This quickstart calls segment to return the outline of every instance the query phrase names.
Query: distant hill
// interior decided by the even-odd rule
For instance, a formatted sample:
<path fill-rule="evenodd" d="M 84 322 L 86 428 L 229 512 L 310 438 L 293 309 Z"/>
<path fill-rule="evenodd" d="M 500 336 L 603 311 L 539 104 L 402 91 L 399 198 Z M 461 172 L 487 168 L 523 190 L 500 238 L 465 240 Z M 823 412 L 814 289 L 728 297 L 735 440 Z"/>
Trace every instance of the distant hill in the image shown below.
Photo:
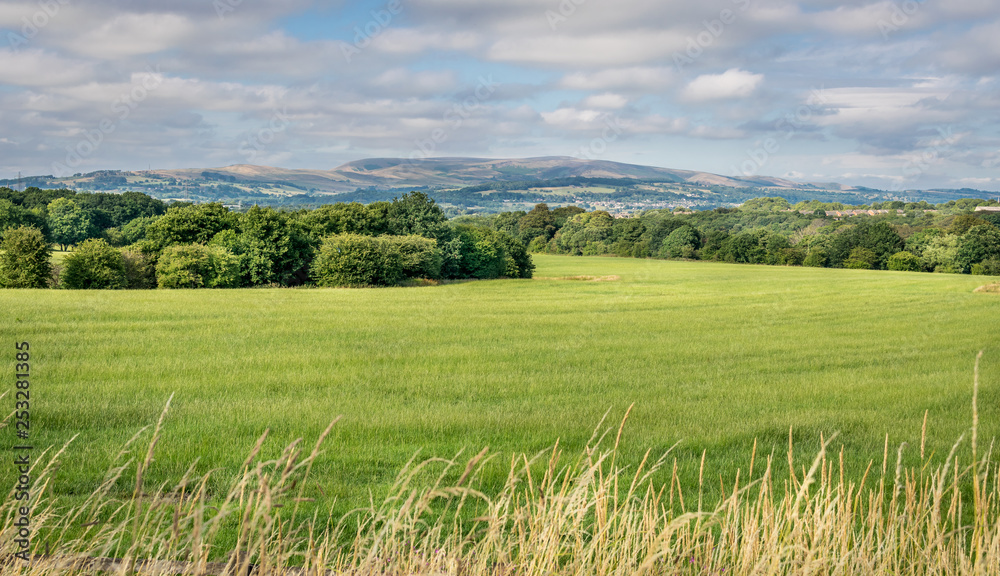
<path fill-rule="evenodd" d="M 517 159 L 496 159 L 446 157 L 408 160 L 400 158 L 370 158 L 349 162 L 330 170 L 292 169 L 251 165 L 237 165 L 215 168 L 134 171 L 100 171 L 63 178 L 37 176 L 24 179 L 32 186 L 101 191 L 137 190 L 164 199 L 282 204 L 317 204 L 340 200 L 368 201 L 386 199 L 410 190 L 424 190 L 444 205 L 485 210 L 512 209 L 543 201 L 555 204 L 573 203 L 620 211 L 681 205 L 698 208 L 733 205 L 757 196 L 781 196 L 793 201 L 812 199 L 857 204 L 889 199 L 938 202 L 965 197 L 987 197 L 989 193 L 966 190 L 888 192 L 834 183 L 803 183 L 767 176 L 734 177 L 702 172 L 569 157 L 544 157 Z M 15 185 L 14 181 L 0 181 L 0 185 Z"/>

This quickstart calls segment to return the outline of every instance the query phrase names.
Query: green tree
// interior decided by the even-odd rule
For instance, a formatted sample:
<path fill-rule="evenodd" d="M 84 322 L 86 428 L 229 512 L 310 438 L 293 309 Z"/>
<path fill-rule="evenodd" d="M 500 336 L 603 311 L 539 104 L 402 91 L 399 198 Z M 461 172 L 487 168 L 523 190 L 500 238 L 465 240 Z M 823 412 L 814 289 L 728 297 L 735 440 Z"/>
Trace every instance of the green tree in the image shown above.
<path fill-rule="evenodd" d="M 535 267 L 528 251 L 523 242 L 511 235 L 497 230 L 494 237 L 496 243 L 500 245 L 503 250 L 505 262 L 503 276 L 510 278 L 532 278 Z"/>
<path fill-rule="evenodd" d="M 88 239 L 79 244 L 75 250 L 64 261 L 64 267 L 61 277 L 63 287 L 71 289 L 122 289 L 127 287 L 127 281 L 124 260 L 121 253 L 102 239 Z"/>
<path fill-rule="evenodd" d="M 541 203 L 536 205 L 533 209 L 523 216 L 518 223 L 517 237 L 523 242 L 527 243 L 539 236 L 543 236 L 547 239 L 551 239 L 557 229 L 555 224 L 556 218 L 546 203 Z"/>
<path fill-rule="evenodd" d="M 831 242 L 830 253 L 831 264 L 835 266 L 843 264 L 854 248 L 864 248 L 876 255 L 872 267 L 878 269 L 886 269 L 888 258 L 892 255 L 904 249 L 904 243 L 902 239 L 889 223 L 883 220 L 862 220 L 861 222 L 838 233 Z"/>
<path fill-rule="evenodd" d="M 922 271 L 923 267 L 920 257 L 908 251 L 901 251 L 891 256 L 888 261 L 888 269 L 895 271 Z"/>
<path fill-rule="evenodd" d="M 395 245 L 399 251 L 402 259 L 402 276 L 409 278 L 426 278 L 433 279 L 440 278 L 443 260 L 441 251 L 435 240 L 415 235 L 407 235 L 405 236 L 388 236 L 382 237 Z"/>
<path fill-rule="evenodd" d="M 685 246 L 689 248 L 693 251 L 701 247 L 701 234 L 697 229 L 689 225 L 685 224 L 672 232 L 663 242 L 658 255 L 663 258 L 678 258 L 682 257 Z"/>
<path fill-rule="evenodd" d="M 973 265 L 992 258 L 1000 258 L 1000 230 L 988 223 L 971 227 L 961 238 L 959 242 L 955 260 L 956 268 L 963 273 L 969 273 Z"/>
<path fill-rule="evenodd" d="M 146 238 L 153 241 L 162 248 L 177 244 L 206 244 L 219 232 L 236 227 L 238 216 L 219 203 L 204 204 L 176 207 L 171 207 L 164 215 L 157 218 L 146 227 Z"/>
<path fill-rule="evenodd" d="M 826 267 L 828 263 L 828 257 L 825 249 L 820 246 L 815 246 L 810 248 L 803 262 L 803 266 L 814 267 Z"/>
<path fill-rule="evenodd" d="M 127 248 L 118 249 L 122 255 L 125 270 L 126 282 L 127 289 L 152 289 L 157 287 L 155 264 L 149 256 L 141 252 Z"/>
<path fill-rule="evenodd" d="M 952 221 L 948 229 L 949 233 L 961 236 L 974 227 L 986 225 L 990 223 L 972 214 L 962 214 L 955 217 Z"/>
<path fill-rule="evenodd" d="M 85 240 L 91 236 L 92 226 L 91 220 L 87 213 L 72 200 L 67 198 L 57 198 L 48 205 L 48 224 L 53 241 L 61 246 L 64 251 L 68 245 L 75 245 Z"/>
<path fill-rule="evenodd" d="M 151 224 L 157 220 L 158 216 L 147 216 L 134 219 L 117 229 L 117 232 L 112 232 L 110 229 L 105 232 L 114 237 L 114 242 L 108 241 L 113 245 L 126 246 L 137 242 L 145 238 L 147 234 L 147 230 Z"/>
<path fill-rule="evenodd" d="M 411 192 L 393 200 L 388 210 L 388 217 L 389 233 L 396 235 L 408 235 L 412 234 L 435 239 L 447 239 L 450 229 L 447 222 L 447 218 L 442 209 L 428 196 L 422 192 Z"/>
<path fill-rule="evenodd" d="M 923 252 L 933 239 L 945 235 L 944 230 L 936 227 L 930 227 L 922 230 L 918 231 L 906 238 L 905 243 L 905 251 L 910 252 L 919 257 L 923 257 Z"/>
<path fill-rule="evenodd" d="M 596 243 L 603 242 L 612 238 L 614 219 L 608 212 L 602 210 L 598 210 L 591 213 L 589 218 L 586 223 L 584 229 L 585 236 L 587 241 Z"/>
<path fill-rule="evenodd" d="M 724 230 L 712 230 L 703 236 L 703 244 L 701 252 L 702 259 L 708 260 L 715 259 L 729 237 L 729 233 Z"/>
<path fill-rule="evenodd" d="M 516 211 L 512 212 L 503 212 L 495 215 L 491 223 L 491 227 L 496 230 L 506 233 L 512 236 L 519 237 L 520 222 L 526 214 L 524 211 Z M 529 242 L 534 236 L 528 239 Z"/>
<path fill-rule="evenodd" d="M 787 199 L 779 197 L 761 197 L 748 200 L 741 205 L 739 210 L 746 211 L 756 211 L 777 212 L 785 210 L 789 210 L 791 206 Z"/>
<path fill-rule="evenodd" d="M 996 276 L 1000 276 L 1000 259 L 994 258 L 988 258 L 979 263 L 971 265 L 971 274 L 977 275 Z"/>
<path fill-rule="evenodd" d="M 378 207 L 372 208 L 357 202 L 338 203 L 322 206 L 303 215 L 301 221 L 306 230 L 315 238 L 321 239 L 331 235 L 346 233 L 369 235 L 380 235 L 387 232 L 387 223 L 379 212 Z"/>
<path fill-rule="evenodd" d="M 843 260 L 843 267 L 850 269 L 871 269 L 875 267 L 877 263 L 877 256 L 871 249 L 859 246 L 852 249 L 847 259 Z"/>
<path fill-rule="evenodd" d="M 771 232 L 764 230 L 754 230 L 756 231 L 741 232 L 728 238 L 723 244 L 716 256 L 719 259 L 729 262 L 758 264 L 766 262 L 767 254 L 766 241 Z"/>
<path fill-rule="evenodd" d="M 240 265 L 239 258 L 223 247 L 214 245 L 187 244 L 170 246 L 163 251 L 156 266 L 157 283 L 160 288 L 230 288 L 238 286 L 240 279 Z"/>
<path fill-rule="evenodd" d="M 397 284 L 403 277 L 403 258 L 398 246 L 384 237 L 376 237 L 353 234 L 340 234 L 325 238 L 311 267 L 312 278 L 320 286 L 347 286 L 352 287 L 375 286 L 389 286 Z"/>
<path fill-rule="evenodd" d="M 959 271 L 956 261 L 958 253 L 960 237 L 953 235 L 948 234 L 932 238 L 924 249 L 921 257 L 924 268 L 933 272 L 946 273 L 955 273 Z"/>
<path fill-rule="evenodd" d="M 224 230 L 213 239 L 211 243 L 226 247 L 240 258 L 243 284 L 250 286 L 272 284 L 291 285 L 300 284 L 308 278 L 308 267 L 314 252 L 313 241 L 301 222 L 287 213 L 255 206 L 237 218 L 236 230 Z"/>
<path fill-rule="evenodd" d="M 24 226 L 35 227 L 45 234 L 47 227 L 45 219 L 31 210 L 16 204 L 5 198 L 0 198 L 0 238 L 2 238 L 4 232 L 8 229 Z"/>
<path fill-rule="evenodd" d="M 38 228 L 22 226 L 6 230 L 0 243 L 0 288 L 47 288 L 52 271 L 50 260 L 51 248 Z"/>
<path fill-rule="evenodd" d="M 552 214 L 554 219 L 554 224 L 557 230 L 563 226 L 573 215 L 584 213 L 585 209 L 575 206 L 564 206 L 552 210 Z"/>

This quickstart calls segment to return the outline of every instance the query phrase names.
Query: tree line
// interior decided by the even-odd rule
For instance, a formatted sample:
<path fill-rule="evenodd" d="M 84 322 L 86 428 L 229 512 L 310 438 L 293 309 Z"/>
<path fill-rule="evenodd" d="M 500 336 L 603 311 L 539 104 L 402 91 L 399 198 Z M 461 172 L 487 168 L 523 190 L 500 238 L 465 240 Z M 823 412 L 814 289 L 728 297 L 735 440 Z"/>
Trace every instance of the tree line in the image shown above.
<path fill-rule="evenodd" d="M 528 246 L 529 252 L 580 255 L 612 255 L 624 257 L 709 260 L 738 263 L 1000 275 L 1000 212 L 973 212 L 980 205 L 997 206 L 998 202 L 975 199 L 953 201 L 936 205 L 895 201 L 856 206 L 810 201 L 792 205 L 784 198 L 757 198 L 737 208 L 720 208 L 696 212 L 680 210 L 648 210 L 634 216 L 616 217 L 603 210 L 589 212 L 573 207 L 552 209 L 541 203 L 529 211 L 508 212 L 486 216 L 463 216 L 454 220 L 488 226 L 516 237 Z M 850 209 L 885 210 L 889 213 L 841 217 L 827 214 Z"/>
<path fill-rule="evenodd" d="M 72 191 L 27 189 L 23 192 L 0 188 L 0 286 L 33 288 L 58 287 L 75 289 L 224 288 L 259 286 L 391 286 L 413 278 L 448 279 L 531 278 L 534 266 L 523 242 L 491 227 L 449 222 L 441 208 L 424 193 L 413 192 L 386 202 L 329 204 L 313 210 L 283 211 L 258 206 L 236 213 L 217 203 L 201 204 L 178 203 L 169 205 L 140 193 L 110 194 L 79 194 Z M 52 264 L 51 246 L 73 247 L 60 264 Z"/>

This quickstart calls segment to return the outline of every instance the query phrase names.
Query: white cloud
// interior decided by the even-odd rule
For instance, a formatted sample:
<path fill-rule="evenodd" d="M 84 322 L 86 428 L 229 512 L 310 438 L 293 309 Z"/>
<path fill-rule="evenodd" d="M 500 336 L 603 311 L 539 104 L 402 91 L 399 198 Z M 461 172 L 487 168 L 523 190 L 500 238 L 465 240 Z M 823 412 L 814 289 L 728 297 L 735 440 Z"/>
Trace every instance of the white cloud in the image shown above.
<path fill-rule="evenodd" d="M 430 50 L 443 50 L 468 51 L 476 49 L 481 44 L 481 38 L 477 33 L 469 31 L 463 31 L 447 33 L 432 32 L 410 28 L 389 28 L 374 38 L 373 45 L 378 51 L 411 55 Z"/>
<path fill-rule="evenodd" d="M 589 96 L 583 100 L 582 105 L 589 108 L 612 109 L 619 109 L 625 107 L 628 103 L 628 99 L 621 95 L 612 93 L 604 93 Z"/>
<path fill-rule="evenodd" d="M 198 35 L 194 34 L 195 26 L 187 17 L 169 13 L 152 13 L 148 14 L 125 14 L 114 17 L 98 27 L 85 30 L 81 35 L 65 38 L 63 45 L 82 55 L 110 59 L 151 54 L 167 50 L 185 43 L 199 41 Z"/>
<path fill-rule="evenodd" d="M 736 68 L 732 68 L 721 74 L 703 75 L 696 78 L 685 87 L 681 94 L 681 98 L 686 101 L 693 102 L 724 99 L 745 98 L 753 94 L 764 80 L 764 74 L 756 74 Z"/>
<path fill-rule="evenodd" d="M 609 68 L 593 72 L 577 72 L 564 76 L 559 83 L 562 87 L 581 90 L 603 90 L 616 89 L 626 91 L 653 91 L 662 90 L 673 84 L 675 77 L 674 68 L 656 67 L 628 67 L 626 68 Z"/>
<path fill-rule="evenodd" d="M 502 38 L 494 42 L 487 51 L 487 57 L 492 60 L 532 64 L 574 66 L 586 68 L 642 64 L 657 59 L 666 59 L 676 50 L 683 49 L 684 39 L 679 33 L 668 31 L 637 30 L 626 34 L 618 33 L 599 33 L 583 36 L 576 36 L 564 34 L 547 34 L 530 37 Z"/>

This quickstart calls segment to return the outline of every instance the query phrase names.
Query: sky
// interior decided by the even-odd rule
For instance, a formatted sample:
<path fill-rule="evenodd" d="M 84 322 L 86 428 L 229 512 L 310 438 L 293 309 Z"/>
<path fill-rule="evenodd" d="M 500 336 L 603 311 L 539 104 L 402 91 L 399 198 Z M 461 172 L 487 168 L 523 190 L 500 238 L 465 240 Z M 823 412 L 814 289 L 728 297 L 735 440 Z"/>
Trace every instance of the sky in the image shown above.
<path fill-rule="evenodd" d="M 810 182 L 835 182 L 892 190 L 938 187 L 1000 190 L 1000 11 L 995 0 L 854 1 L 812 0 L 393 0 L 338 2 L 234 0 L 0 0 L 0 178 L 49 174 L 61 176 L 101 169 L 204 168 L 243 164 L 327 170 L 360 158 L 460 156 L 491 158 L 570 156 L 742 176 L 765 175 Z"/>

